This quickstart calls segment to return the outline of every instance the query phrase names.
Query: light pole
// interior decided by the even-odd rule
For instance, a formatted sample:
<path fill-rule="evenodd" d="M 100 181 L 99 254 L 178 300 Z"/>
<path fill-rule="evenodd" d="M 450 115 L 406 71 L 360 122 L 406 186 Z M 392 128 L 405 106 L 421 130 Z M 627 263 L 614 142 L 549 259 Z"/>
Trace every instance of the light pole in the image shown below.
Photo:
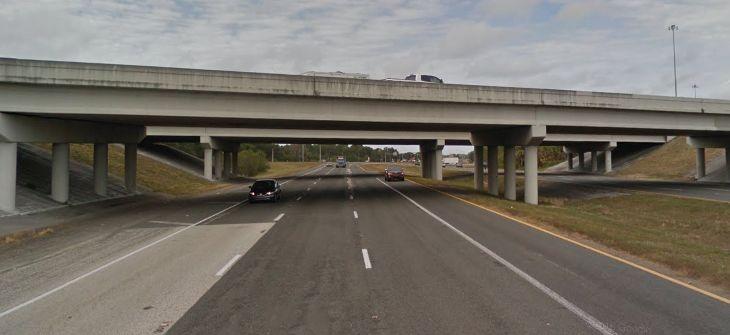
<path fill-rule="evenodd" d="M 673 50 L 674 70 L 674 79 L 675 97 L 677 97 L 677 80 L 676 59 L 676 50 L 675 35 L 675 31 L 679 30 L 678 26 L 674 24 L 670 26 L 669 25 L 668 30 L 672 31 Z"/>
<path fill-rule="evenodd" d="M 697 98 L 697 91 L 698 85 L 694 84 L 693 83 L 692 87 L 694 90 L 694 98 Z"/>

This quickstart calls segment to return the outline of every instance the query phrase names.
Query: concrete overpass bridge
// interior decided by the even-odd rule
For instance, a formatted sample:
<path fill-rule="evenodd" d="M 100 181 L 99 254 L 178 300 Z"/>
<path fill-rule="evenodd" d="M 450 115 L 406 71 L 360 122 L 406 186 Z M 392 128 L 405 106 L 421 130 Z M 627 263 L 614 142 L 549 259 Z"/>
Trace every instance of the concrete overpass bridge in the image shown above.
<path fill-rule="evenodd" d="M 507 177 L 505 183 L 506 197 L 514 200 L 514 147 L 523 146 L 525 150 L 525 202 L 537 203 L 537 150 L 542 143 L 565 143 L 568 153 L 611 149 L 612 136 L 690 136 L 689 143 L 697 148 L 698 175 L 704 173 L 704 147 L 730 147 L 730 101 L 611 93 L 372 80 L 101 64 L 42 61 L 0 58 L 0 169 L 7 172 L 0 177 L 0 207 L 7 210 L 14 208 L 15 154 L 19 142 L 54 142 L 53 198 L 63 203 L 68 190 L 68 143 L 95 143 L 99 185 L 106 179 L 106 144 L 126 143 L 128 187 L 133 188 L 136 143 L 145 136 L 145 127 L 190 127 L 224 131 L 237 128 L 239 132 L 260 130 L 255 136 L 210 136 L 211 152 L 229 142 L 226 138 L 270 139 L 278 143 L 300 131 L 294 138 L 339 141 L 347 138 L 346 133 L 371 132 L 356 140 L 376 140 L 393 144 L 413 141 L 421 146 L 425 176 L 439 179 L 441 149 L 449 141 L 474 145 L 479 166 L 484 146 L 488 147 L 487 163 L 490 181 L 496 181 L 497 147 L 504 146 Z M 407 134 L 409 138 L 386 138 L 398 133 Z M 567 141 L 587 135 L 591 141 Z M 490 192 L 496 193 L 496 182 L 491 182 Z M 459 134 L 457 138 L 445 138 L 446 133 Z M 481 180 L 483 172 L 477 171 L 474 179 Z"/>
<path fill-rule="evenodd" d="M 328 144 L 398 144 L 428 146 L 436 142 L 445 145 L 456 145 L 467 146 L 472 144 L 472 134 L 468 132 L 404 131 L 341 130 L 286 129 L 199 127 L 166 127 L 152 126 L 146 128 L 147 140 L 153 142 L 198 142 L 204 144 L 205 149 L 204 162 L 204 175 L 209 179 L 225 178 L 224 174 L 236 170 L 233 166 L 237 160 L 235 155 L 241 142 Z M 611 150 L 621 143 L 666 143 L 669 137 L 656 135 L 600 135 L 578 134 L 547 134 L 540 145 L 553 146 L 563 146 L 567 154 L 569 163 L 572 169 L 573 153 L 578 153 L 580 157 L 579 162 L 583 162 L 583 152 L 591 152 L 592 171 L 596 172 L 598 165 L 596 151 L 604 152 L 606 172 L 611 171 Z M 437 179 L 442 179 L 441 151 L 437 150 L 438 157 L 426 161 L 424 165 L 424 175 Z M 475 187 L 479 189 L 483 188 L 483 180 L 479 180 L 480 172 L 476 171 Z"/>

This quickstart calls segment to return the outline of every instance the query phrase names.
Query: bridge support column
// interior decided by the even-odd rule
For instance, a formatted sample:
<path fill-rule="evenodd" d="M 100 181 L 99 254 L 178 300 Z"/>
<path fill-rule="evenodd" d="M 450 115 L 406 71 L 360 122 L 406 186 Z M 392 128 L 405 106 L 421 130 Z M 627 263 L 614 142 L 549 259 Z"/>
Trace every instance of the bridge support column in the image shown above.
<path fill-rule="evenodd" d="M 442 151 L 443 145 L 434 150 L 431 155 L 432 174 L 431 178 L 439 181 L 443 179 L 443 168 L 442 161 L 443 163 Z"/>
<path fill-rule="evenodd" d="M 217 180 L 221 180 L 223 176 L 223 151 L 214 149 L 213 153 L 214 157 L 214 169 L 215 173 L 214 178 Z"/>
<path fill-rule="evenodd" d="M 705 152 L 705 148 L 697 148 L 695 149 L 696 153 L 696 179 L 700 179 L 705 177 L 706 173 L 706 165 Z"/>
<path fill-rule="evenodd" d="M 573 170 L 574 169 L 573 158 L 573 153 L 567 153 L 567 157 L 568 167 L 569 170 Z"/>
<path fill-rule="evenodd" d="M 205 148 L 204 151 L 204 177 L 209 180 L 213 180 L 213 164 L 214 166 L 213 157 L 213 149 L 211 148 Z"/>
<path fill-rule="evenodd" d="M 616 148 L 618 144 L 614 141 L 609 141 L 605 142 L 584 142 L 566 145 L 562 149 L 569 154 L 569 165 L 572 160 L 572 154 L 578 153 L 580 170 L 583 170 L 584 166 L 584 152 L 590 152 L 591 156 L 590 162 L 591 166 L 591 172 L 598 173 L 599 167 L 598 152 L 604 152 L 604 170 L 606 173 L 612 171 L 612 150 Z"/>
<path fill-rule="evenodd" d="M 598 162 L 597 151 L 593 150 L 591 152 L 591 172 L 595 173 L 596 172 L 598 171 Z"/>
<path fill-rule="evenodd" d="M 730 146 L 724 149 L 725 153 L 725 178 L 726 181 L 730 182 Z"/>
<path fill-rule="evenodd" d="M 487 166 L 488 180 L 488 192 L 490 195 L 497 196 L 499 195 L 498 170 L 499 169 L 498 158 L 498 145 L 489 145 L 488 148 Z"/>
<path fill-rule="evenodd" d="M 504 197 L 509 200 L 516 200 L 516 170 L 515 147 L 513 146 L 504 146 Z"/>
<path fill-rule="evenodd" d="M 583 171 L 585 168 L 585 153 L 583 152 L 579 152 L 578 154 L 579 166 L 579 170 Z"/>
<path fill-rule="evenodd" d="M 476 145 L 489 145 L 489 160 L 488 165 L 490 182 L 490 186 L 498 184 L 492 180 L 497 180 L 498 171 L 497 152 L 499 144 L 504 146 L 504 198 L 511 200 L 516 200 L 516 167 L 515 146 L 522 146 L 526 151 L 526 167 L 525 174 L 526 184 L 525 202 L 537 204 L 537 148 L 543 141 L 547 134 L 547 128 L 543 125 L 527 125 L 514 127 L 471 133 L 471 144 Z M 489 188 L 491 194 L 498 193 L 498 189 Z"/>
<path fill-rule="evenodd" d="M 608 173 L 612 171 L 612 152 L 611 150 L 608 150 L 604 151 L 604 165 L 605 165 L 604 169 L 606 173 Z"/>
<path fill-rule="evenodd" d="M 524 189 L 524 202 L 529 204 L 538 205 L 538 146 L 525 146 L 524 149 L 525 154 L 524 167 L 524 180 L 525 184 Z"/>
<path fill-rule="evenodd" d="M 722 137 L 712 137 L 692 136 L 687 138 L 687 144 L 696 149 L 696 176 L 698 180 L 706 176 L 705 148 L 723 148 L 725 152 L 726 168 L 726 175 L 725 179 L 730 182 L 730 152 L 730 136 Z"/>
<path fill-rule="evenodd" d="M 103 196 L 107 195 L 108 162 L 108 143 L 95 143 L 93 157 L 94 157 L 93 164 L 94 190 L 97 195 Z"/>
<path fill-rule="evenodd" d="M 231 177 L 232 175 L 232 153 L 227 151 L 223 151 L 223 179 L 227 179 Z"/>
<path fill-rule="evenodd" d="M 231 175 L 234 177 L 239 175 L 238 168 L 238 150 L 236 150 L 231 153 L 232 166 L 231 170 Z"/>
<path fill-rule="evenodd" d="M 430 164 L 429 165 L 430 160 L 428 156 L 428 150 L 427 150 L 425 145 L 420 145 L 420 149 L 421 169 L 421 176 L 424 178 L 430 178 L 430 174 L 429 170 Z"/>
<path fill-rule="evenodd" d="M 128 193 L 136 193 L 137 189 L 137 143 L 125 143 L 124 145 L 125 165 L 124 163 L 125 171 L 124 175 L 125 177 L 125 188 Z"/>
<path fill-rule="evenodd" d="M 474 146 L 474 186 L 477 191 L 484 191 L 484 146 Z"/>
<path fill-rule="evenodd" d="M 422 173 L 424 174 L 424 178 L 428 178 L 438 180 L 442 180 L 442 150 L 445 144 L 445 140 L 434 140 L 424 144 L 420 147 L 422 154 Z"/>
<path fill-rule="evenodd" d="M 8 212 L 15 212 L 16 194 L 17 164 L 17 143 L 0 142 L 0 171 L 2 171 L 0 174 L 0 210 Z"/>
<path fill-rule="evenodd" d="M 69 199 L 69 182 L 70 152 L 70 147 L 69 143 L 54 143 L 52 149 L 52 179 L 51 196 L 54 201 L 61 203 L 67 203 Z"/>

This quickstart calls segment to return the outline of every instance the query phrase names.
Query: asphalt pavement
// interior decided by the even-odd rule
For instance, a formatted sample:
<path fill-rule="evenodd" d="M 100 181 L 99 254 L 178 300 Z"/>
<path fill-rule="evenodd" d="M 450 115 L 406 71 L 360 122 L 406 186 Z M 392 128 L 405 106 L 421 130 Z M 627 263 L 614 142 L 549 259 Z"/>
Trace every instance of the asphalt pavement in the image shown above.
<path fill-rule="evenodd" d="M 0 250 L 0 334 L 158 334 L 425 334 L 730 334 L 730 305 L 595 252 L 409 182 L 386 182 L 352 164 L 348 169 L 324 167 L 284 184 L 282 202 L 249 204 L 244 202 L 246 188 L 222 194 L 165 203 L 113 215 L 87 218 L 95 229 L 85 233 L 72 232 Z"/>

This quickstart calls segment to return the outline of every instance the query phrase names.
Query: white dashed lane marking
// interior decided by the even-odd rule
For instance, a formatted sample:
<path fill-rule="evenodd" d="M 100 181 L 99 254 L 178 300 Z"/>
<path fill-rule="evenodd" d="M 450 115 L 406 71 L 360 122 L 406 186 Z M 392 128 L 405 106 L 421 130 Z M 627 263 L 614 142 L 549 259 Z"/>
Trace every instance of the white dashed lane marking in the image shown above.
<path fill-rule="evenodd" d="M 362 254 L 365 267 L 365 269 L 371 269 L 372 267 L 371 263 L 367 249 L 362 249 Z"/>
<path fill-rule="evenodd" d="M 239 254 L 237 254 L 214 275 L 219 277 L 224 275 L 238 260 L 243 256 Z"/>

